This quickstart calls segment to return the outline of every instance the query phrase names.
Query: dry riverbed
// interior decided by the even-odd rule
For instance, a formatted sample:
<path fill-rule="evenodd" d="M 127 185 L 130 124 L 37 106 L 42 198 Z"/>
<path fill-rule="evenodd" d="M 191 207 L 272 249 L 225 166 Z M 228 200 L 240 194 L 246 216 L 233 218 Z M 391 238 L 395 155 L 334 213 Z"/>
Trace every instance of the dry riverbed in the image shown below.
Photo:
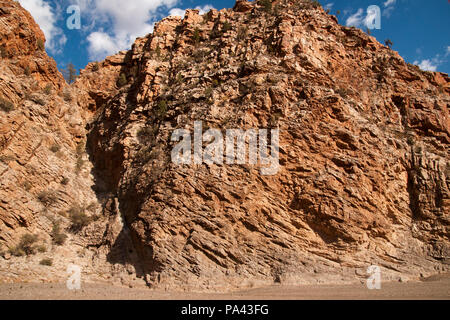
<path fill-rule="evenodd" d="M 80 290 L 68 290 L 65 284 L 44 284 L 28 283 L 0 284 L 0 299 L 5 300 L 37 299 L 50 300 L 56 299 L 73 300 L 102 300 L 106 299 L 121 300 L 125 299 L 142 300 L 181 300 L 185 299 L 192 300 L 220 300 L 224 299 L 239 300 L 257 300 L 280 299 L 293 300 L 308 299 L 420 299 L 450 299 L 450 276 L 436 276 L 420 281 L 382 283 L 381 290 L 368 290 L 365 284 L 355 285 L 334 285 L 274 286 L 237 291 L 229 293 L 205 293 L 157 291 L 143 288 L 128 288 L 101 284 L 85 283 Z"/>

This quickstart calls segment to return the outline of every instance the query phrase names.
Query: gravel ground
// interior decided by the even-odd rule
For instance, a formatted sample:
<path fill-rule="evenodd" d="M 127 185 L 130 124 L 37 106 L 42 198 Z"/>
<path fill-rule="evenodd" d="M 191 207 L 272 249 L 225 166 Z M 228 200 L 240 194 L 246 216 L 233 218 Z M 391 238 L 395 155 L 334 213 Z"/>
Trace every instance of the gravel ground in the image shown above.
<path fill-rule="evenodd" d="M 280 299 L 286 300 L 317 299 L 408 299 L 439 299 L 450 300 L 450 275 L 441 275 L 428 278 L 422 281 L 408 282 L 403 283 L 399 282 L 383 283 L 380 290 L 368 290 L 364 284 L 358 285 L 342 285 L 274 286 L 238 291 L 230 293 L 211 293 L 177 292 L 156 291 L 148 289 L 127 288 L 102 284 L 83 284 L 81 290 L 68 290 L 64 284 L 36 284 L 28 283 L 0 284 L 0 300 L 20 300 L 25 299 L 54 300 L 58 299 L 69 300 L 121 300 L 125 299 L 140 300 L 220 300 L 224 299 L 235 300 L 257 300 Z"/>

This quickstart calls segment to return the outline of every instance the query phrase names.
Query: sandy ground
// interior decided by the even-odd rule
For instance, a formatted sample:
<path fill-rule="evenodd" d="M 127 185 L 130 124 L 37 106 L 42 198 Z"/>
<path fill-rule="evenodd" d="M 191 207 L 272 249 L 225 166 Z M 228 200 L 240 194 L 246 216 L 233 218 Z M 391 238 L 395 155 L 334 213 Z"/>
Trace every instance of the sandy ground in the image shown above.
<path fill-rule="evenodd" d="M 450 300 L 450 275 L 431 277 L 422 281 L 382 283 L 380 290 L 368 290 L 365 284 L 357 285 L 340 285 L 274 286 L 238 291 L 230 293 L 204 293 L 156 291 L 148 289 L 127 288 L 101 284 L 84 284 L 80 290 L 68 290 L 64 284 L 34 284 L 28 283 L 0 284 L 0 300 L 20 300 L 24 299 L 55 300 L 59 299 L 70 300 L 121 300 L 125 299 L 140 300 L 264 300 L 280 299 L 285 300 L 301 300 L 306 299 L 310 300 L 341 299 L 345 300 L 354 299 L 431 299 Z"/>

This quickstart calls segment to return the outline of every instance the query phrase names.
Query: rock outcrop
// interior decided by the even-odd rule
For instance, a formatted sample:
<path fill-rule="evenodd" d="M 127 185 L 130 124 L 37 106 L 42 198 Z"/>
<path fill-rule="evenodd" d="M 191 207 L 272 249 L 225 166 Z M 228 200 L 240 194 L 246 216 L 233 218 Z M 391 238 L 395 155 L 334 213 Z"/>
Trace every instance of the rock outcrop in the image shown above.
<path fill-rule="evenodd" d="M 195 10 L 188 10 L 184 18 L 168 17 L 157 24 L 153 33 L 136 40 L 131 50 L 88 65 L 70 89 L 75 98 L 72 105 L 53 95 L 54 108 L 39 106 L 20 97 L 26 88 L 9 89 L 20 84 L 13 77 L 12 60 L 2 60 L 0 93 L 22 107 L 2 117 L 2 156 L 14 154 L 14 161 L 2 163 L 0 215 L 1 240 L 7 244 L 18 230 L 43 227 L 33 221 L 39 207 L 31 194 L 59 182 L 58 177 L 68 175 L 67 162 L 76 162 L 75 143 L 86 137 L 87 167 L 93 169 L 82 178 L 70 176 L 74 182 L 65 193 L 58 191 L 59 204 L 46 209 L 52 214 L 69 203 L 69 197 L 91 200 L 98 205 L 98 220 L 76 233 L 73 242 L 86 247 L 94 264 L 90 270 L 114 273 L 127 285 L 135 275 L 154 288 L 220 290 L 276 283 L 288 284 L 359 281 L 365 277 L 368 265 L 380 265 L 385 280 L 411 279 L 449 270 L 449 106 L 450 79 L 446 74 L 426 72 L 406 63 L 398 54 L 358 29 L 344 27 L 312 1 L 274 1 L 270 10 L 254 2 L 238 1 L 233 9 L 213 10 L 202 16 Z M 270 176 L 261 175 L 258 165 L 174 164 L 170 159 L 175 142 L 170 139 L 174 130 L 182 128 L 193 132 L 194 121 L 202 121 L 204 129 L 279 129 L 279 172 Z M 39 142 L 45 137 L 52 142 L 57 138 L 67 152 L 66 158 L 59 160 Z M 33 175 L 26 169 L 30 162 L 20 160 L 38 154 Z M 53 62 L 48 62 L 48 69 L 41 70 L 35 81 L 43 81 Z M 59 103 L 73 111 L 73 116 L 65 118 Z M 20 188 L 23 179 L 30 180 L 32 192 Z M 64 86 L 56 75 L 52 83 L 59 91 Z M 36 50 L 25 54 L 28 60 L 36 59 Z M 0 21 L 2 29 L 6 22 L 3 12 Z M 10 1 L 2 1 L 2 7 L 12 6 Z M 60 126 L 60 136 L 55 133 L 54 126 Z M 39 118 L 31 112 L 39 109 Z"/>

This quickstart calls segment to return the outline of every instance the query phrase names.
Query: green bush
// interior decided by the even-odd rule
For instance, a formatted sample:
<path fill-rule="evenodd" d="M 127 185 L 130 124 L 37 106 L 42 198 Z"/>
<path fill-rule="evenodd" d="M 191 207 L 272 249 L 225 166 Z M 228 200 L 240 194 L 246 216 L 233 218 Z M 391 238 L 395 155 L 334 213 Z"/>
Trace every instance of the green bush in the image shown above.
<path fill-rule="evenodd" d="M 52 259 L 48 258 L 45 258 L 40 261 L 40 265 L 48 266 L 52 266 L 53 262 Z"/>
<path fill-rule="evenodd" d="M 10 112 L 10 111 L 14 110 L 15 107 L 13 103 L 10 101 L 3 98 L 0 98 L 0 109 L 6 112 Z"/>

